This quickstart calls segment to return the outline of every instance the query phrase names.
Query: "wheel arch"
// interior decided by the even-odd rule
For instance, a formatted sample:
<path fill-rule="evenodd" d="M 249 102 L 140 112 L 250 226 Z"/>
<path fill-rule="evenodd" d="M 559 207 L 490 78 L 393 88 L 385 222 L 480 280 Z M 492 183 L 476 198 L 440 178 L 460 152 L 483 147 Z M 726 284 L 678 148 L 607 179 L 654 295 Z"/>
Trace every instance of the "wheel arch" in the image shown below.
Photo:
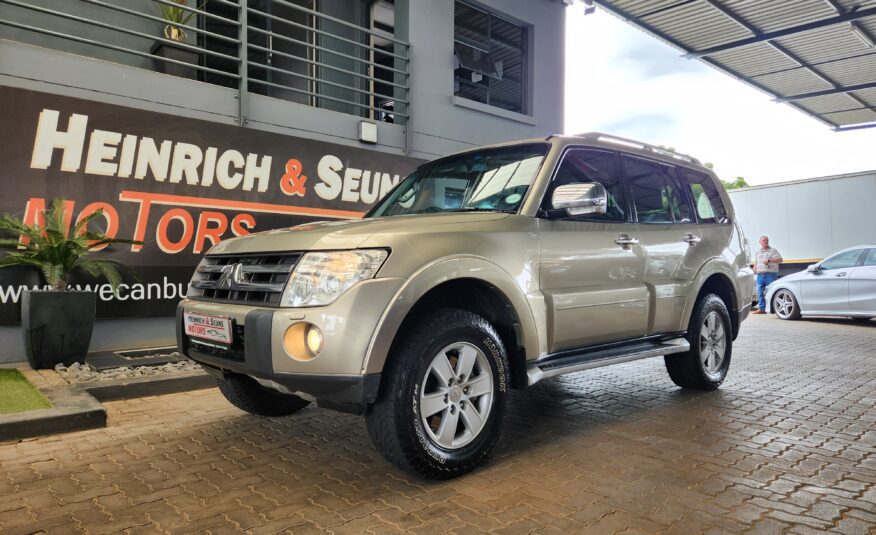
<path fill-rule="evenodd" d="M 383 370 L 394 346 L 409 326 L 429 312 L 442 308 L 461 308 L 477 313 L 489 321 L 496 329 L 508 353 L 513 388 L 522 388 L 527 385 L 525 369 L 527 354 L 537 354 L 538 341 L 535 321 L 523 293 L 513 278 L 496 266 L 482 259 L 474 258 L 460 258 L 436 263 L 418 272 L 401 288 L 393 299 L 375 331 L 363 366 L 365 373 L 378 373 Z"/>
<path fill-rule="evenodd" d="M 727 307 L 730 317 L 732 332 L 732 339 L 736 338 L 739 332 L 739 319 L 740 301 L 736 287 L 733 283 L 733 277 L 730 269 L 716 262 L 712 262 L 703 267 L 698 275 L 695 287 L 696 291 L 691 293 L 685 308 L 680 329 L 685 330 L 690 321 L 691 314 L 697 303 L 703 295 L 714 293 L 722 299 Z"/>

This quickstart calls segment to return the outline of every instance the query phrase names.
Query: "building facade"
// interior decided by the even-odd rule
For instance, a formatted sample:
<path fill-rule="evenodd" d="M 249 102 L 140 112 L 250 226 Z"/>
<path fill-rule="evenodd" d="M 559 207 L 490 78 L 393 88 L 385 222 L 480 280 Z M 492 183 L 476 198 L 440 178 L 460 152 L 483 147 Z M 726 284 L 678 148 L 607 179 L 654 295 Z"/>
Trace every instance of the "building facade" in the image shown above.
<path fill-rule="evenodd" d="M 137 0 L 122 3 L 99 0 L 0 0 L 0 114 L 4 141 L 0 146 L 0 210 L 36 223 L 55 197 L 64 199 L 69 224 L 99 209 L 98 227 L 115 237 L 136 239 L 143 244 L 114 246 L 101 254 L 124 261 L 137 272 L 115 295 L 103 281 L 81 277 L 74 283 L 98 292 L 98 318 L 92 350 L 173 343 L 172 313 L 200 256 L 221 239 L 316 220 L 359 217 L 419 162 L 479 145 L 562 132 L 565 2 L 553 0 Z M 36 272 L 6 267 L 0 273 L 0 362 L 24 360 L 18 316 L 21 291 L 42 284 Z"/>

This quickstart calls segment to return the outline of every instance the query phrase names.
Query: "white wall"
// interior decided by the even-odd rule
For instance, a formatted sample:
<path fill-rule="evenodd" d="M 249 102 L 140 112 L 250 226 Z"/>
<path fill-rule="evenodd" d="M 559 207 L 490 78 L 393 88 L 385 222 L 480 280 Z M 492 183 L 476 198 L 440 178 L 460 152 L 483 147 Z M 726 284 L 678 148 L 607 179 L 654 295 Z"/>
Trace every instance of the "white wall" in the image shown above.
<path fill-rule="evenodd" d="M 779 250 L 785 260 L 820 260 L 841 249 L 867 243 L 876 243 L 876 171 L 820 178 L 773 185 L 753 187 L 729 191 L 737 216 L 753 252 L 758 246 L 758 240 L 761 235 L 768 235 L 772 246 Z"/>

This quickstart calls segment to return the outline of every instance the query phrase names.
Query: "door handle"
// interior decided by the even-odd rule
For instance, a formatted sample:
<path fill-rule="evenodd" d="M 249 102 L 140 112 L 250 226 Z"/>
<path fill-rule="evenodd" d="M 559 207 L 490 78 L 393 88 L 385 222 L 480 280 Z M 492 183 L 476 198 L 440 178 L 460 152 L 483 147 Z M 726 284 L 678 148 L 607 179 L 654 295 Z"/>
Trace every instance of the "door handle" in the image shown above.
<path fill-rule="evenodd" d="M 847 272 L 841 272 L 834 275 L 837 277 L 843 277 L 847 276 Z"/>
<path fill-rule="evenodd" d="M 639 239 L 633 238 L 626 234 L 620 234 L 615 241 L 616 244 L 626 247 L 631 245 L 635 245 L 639 244 Z"/>
<path fill-rule="evenodd" d="M 683 237 L 683 241 L 687 242 L 690 246 L 694 246 L 698 244 L 702 239 L 701 237 L 688 233 Z"/>

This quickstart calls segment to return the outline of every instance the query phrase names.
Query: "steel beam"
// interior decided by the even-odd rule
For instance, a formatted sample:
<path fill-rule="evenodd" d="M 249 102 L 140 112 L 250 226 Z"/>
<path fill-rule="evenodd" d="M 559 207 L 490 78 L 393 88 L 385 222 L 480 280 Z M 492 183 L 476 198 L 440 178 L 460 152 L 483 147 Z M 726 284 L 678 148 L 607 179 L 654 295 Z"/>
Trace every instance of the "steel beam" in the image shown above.
<path fill-rule="evenodd" d="M 859 130 L 863 129 L 876 128 L 876 122 L 871 123 L 867 123 L 858 125 L 846 126 L 841 126 L 833 128 L 833 132 L 839 132 L 848 131 Z"/>
<path fill-rule="evenodd" d="M 855 86 L 837 87 L 832 89 L 813 92 L 801 94 L 774 98 L 775 102 L 784 103 L 798 101 L 803 99 L 837 94 L 844 93 L 848 93 L 861 90 L 876 88 L 876 82 L 869 82 L 869 83 L 854 85 Z"/>
<path fill-rule="evenodd" d="M 767 32 L 747 38 L 697 51 L 688 52 L 684 57 L 690 59 L 696 59 L 722 52 L 773 40 L 826 27 L 838 24 L 847 23 L 876 15 L 876 7 L 861 9 L 852 11 L 833 17 L 799 25 L 784 29 L 771 32 Z"/>

